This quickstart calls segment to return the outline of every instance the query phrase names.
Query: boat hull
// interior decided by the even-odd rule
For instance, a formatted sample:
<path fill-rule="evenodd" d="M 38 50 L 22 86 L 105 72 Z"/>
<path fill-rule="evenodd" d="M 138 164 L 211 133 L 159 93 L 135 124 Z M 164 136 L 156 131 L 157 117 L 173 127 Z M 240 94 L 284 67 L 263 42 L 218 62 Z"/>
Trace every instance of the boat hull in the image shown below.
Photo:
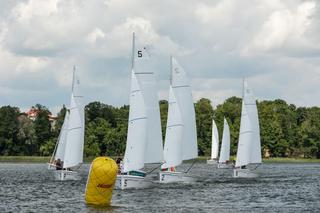
<path fill-rule="evenodd" d="M 55 180 L 60 181 L 77 180 L 81 180 L 81 177 L 78 172 L 74 171 L 66 170 L 54 170 L 53 172 L 54 178 Z"/>
<path fill-rule="evenodd" d="M 218 166 L 216 166 L 220 169 L 230 169 L 234 168 L 234 164 L 230 163 L 218 163 Z"/>
<path fill-rule="evenodd" d="M 213 165 L 217 165 L 218 163 L 219 162 L 215 159 L 208 159 L 207 162 L 207 164 Z"/>
<path fill-rule="evenodd" d="M 178 182 L 191 183 L 196 181 L 196 179 L 195 177 L 187 176 L 186 173 L 178 172 L 162 171 L 160 172 L 159 173 L 159 182 L 162 183 L 169 183 Z"/>
<path fill-rule="evenodd" d="M 258 175 L 252 171 L 248 169 L 234 169 L 233 176 L 235 178 L 254 178 L 258 177 Z"/>
<path fill-rule="evenodd" d="M 148 180 L 144 177 L 132 175 L 117 175 L 116 183 L 115 185 L 115 189 L 121 190 L 132 189 L 147 188 L 152 186 L 152 182 Z"/>

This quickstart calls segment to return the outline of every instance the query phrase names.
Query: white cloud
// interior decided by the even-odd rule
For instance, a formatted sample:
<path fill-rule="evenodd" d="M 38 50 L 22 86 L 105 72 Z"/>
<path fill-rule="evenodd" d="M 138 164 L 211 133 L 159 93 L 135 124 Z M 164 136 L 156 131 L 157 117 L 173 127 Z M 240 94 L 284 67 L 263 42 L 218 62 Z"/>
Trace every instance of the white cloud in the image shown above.
<path fill-rule="evenodd" d="M 311 43 L 308 39 L 308 35 L 306 33 L 312 22 L 312 17 L 316 10 L 316 2 L 310 1 L 305 1 L 307 2 L 302 2 L 293 8 L 289 8 L 285 5 L 281 8 L 277 9 L 271 13 L 267 19 L 259 30 L 254 37 L 253 42 L 249 44 L 244 51 L 245 54 L 254 54 L 257 52 L 282 51 L 284 50 L 297 48 L 299 52 L 304 48 L 313 48 L 315 44 L 320 50 L 320 46 L 316 44 Z"/>
<path fill-rule="evenodd" d="M 249 77 L 249 82 L 259 99 L 266 99 L 282 98 L 299 105 L 320 105 L 320 95 L 315 91 L 319 84 L 320 56 L 320 4 L 314 0 L 270 0 L 266 1 L 256 0 L 223 0 L 219 1 L 201 0 L 188 0 L 184 2 L 167 0 L 151 3 L 147 0 L 94 0 L 90 1 L 80 0 L 33 0 L 15 1 L 0 1 L 0 72 L 1 76 L 0 105 L 11 104 L 27 108 L 39 102 L 53 109 L 67 102 L 69 95 L 72 70 L 73 65 L 77 65 L 87 103 L 96 100 L 112 104 L 120 105 L 128 103 L 131 45 L 132 31 L 136 32 L 138 41 L 152 45 L 156 61 L 155 70 L 158 80 L 159 94 L 162 99 L 167 97 L 169 74 L 169 54 L 175 55 L 192 80 L 194 98 L 209 97 L 214 103 L 220 103 L 227 97 L 241 94 L 241 76 Z"/>

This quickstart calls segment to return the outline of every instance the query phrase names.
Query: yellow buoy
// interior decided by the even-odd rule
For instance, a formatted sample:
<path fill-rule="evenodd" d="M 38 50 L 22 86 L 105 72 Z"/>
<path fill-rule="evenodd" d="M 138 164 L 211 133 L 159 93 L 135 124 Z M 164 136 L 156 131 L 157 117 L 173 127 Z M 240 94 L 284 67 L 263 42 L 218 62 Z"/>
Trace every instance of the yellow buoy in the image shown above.
<path fill-rule="evenodd" d="M 92 163 L 90 169 L 88 177 L 86 186 L 85 199 L 87 204 L 100 205 L 109 205 L 112 197 L 112 194 L 115 183 L 118 170 L 118 167 L 116 163 L 113 159 L 106 157 L 97 157 Z"/>

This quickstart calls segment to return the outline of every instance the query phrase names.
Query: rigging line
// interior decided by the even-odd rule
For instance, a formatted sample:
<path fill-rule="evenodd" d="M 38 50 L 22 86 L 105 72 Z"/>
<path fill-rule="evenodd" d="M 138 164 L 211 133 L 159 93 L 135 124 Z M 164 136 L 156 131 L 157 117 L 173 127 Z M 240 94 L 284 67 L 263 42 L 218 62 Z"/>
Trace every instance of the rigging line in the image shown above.
<path fill-rule="evenodd" d="M 162 163 L 156 167 L 146 174 L 150 174 L 157 169 L 163 165 L 163 163 Z"/>
<path fill-rule="evenodd" d="M 190 85 L 182 85 L 178 86 L 172 86 L 172 88 L 183 88 L 190 87 Z"/>
<path fill-rule="evenodd" d="M 255 168 L 251 170 L 253 171 L 257 169 L 261 164 L 257 164 Z"/>
<path fill-rule="evenodd" d="M 197 160 L 197 158 L 196 158 L 191 165 L 184 173 L 188 173 L 192 168 L 196 162 Z"/>

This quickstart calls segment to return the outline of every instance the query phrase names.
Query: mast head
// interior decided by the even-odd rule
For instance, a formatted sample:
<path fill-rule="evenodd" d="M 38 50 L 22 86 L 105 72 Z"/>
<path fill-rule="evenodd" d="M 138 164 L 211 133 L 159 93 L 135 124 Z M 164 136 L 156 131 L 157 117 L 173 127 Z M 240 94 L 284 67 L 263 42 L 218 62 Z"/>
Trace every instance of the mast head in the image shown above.
<path fill-rule="evenodd" d="M 173 59 L 173 57 L 174 56 L 170 55 L 170 83 L 172 86 L 172 82 L 173 68 L 173 61 L 172 63 Z"/>
<path fill-rule="evenodd" d="M 75 64 L 73 67 L 73 71 L 72 84 L 72 93 L 74 90 L 75 76 L 76 68 Z"/>

